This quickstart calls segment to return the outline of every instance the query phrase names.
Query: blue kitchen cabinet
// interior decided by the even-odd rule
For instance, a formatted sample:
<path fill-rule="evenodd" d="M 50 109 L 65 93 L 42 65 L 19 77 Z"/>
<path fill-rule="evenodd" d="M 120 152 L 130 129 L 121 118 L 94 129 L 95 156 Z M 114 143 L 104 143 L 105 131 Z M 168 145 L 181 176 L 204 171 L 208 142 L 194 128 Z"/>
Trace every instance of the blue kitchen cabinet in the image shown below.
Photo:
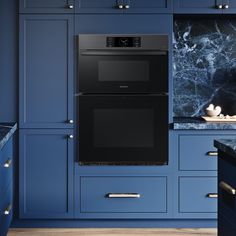
<path fill-rule="evenodd" d="M 75 0 L 20 0 L 19 3 L 19 12 L 22 13 L 74 13 L 74 5 Z"/>
<path fill-rule="evenodd" d="M 11 223 L 13 214 L 13 142 L 12 138 L 10 138 L 0 151 L 0 236 L 4 236 L 6 235 Z"/>
<path fill-rule="evenodd" d="M 174 0 L 174 13 L 181 14 L 231 14 L 235 14 L 236 12 L 236 0 L 200 0 L 196 1 L 182 0 Z"/>
<path fill-rule="evenodd" d="M 174 0 L 174 13 L 181 14 L 221 14 L 223 9 L 223 4 L 222 0 L 199 0 L 195 1 L 187 0 Z"/>
<path fill-rule="evenodd" d="M 19 156 L 19 217 L 22 219 L 62 219 L 73 218 L 73 162 L 74 161 L 73 152 L 73 131 L 69 129 L 53 129 L 49 130 L 41 129 L 21 129 L 19 136 L 20 143 Z"/>
<path fill-rule="evenodd" d="M 170 218 L 171 212 L 170 208 L 171 184 L 167 176 L 146 176 L 142 175 L 138 176 L 117 175 L 109 176 L 105 175 L 95 176 L 85 176 L 76 176 L 77 182 L 75 189 L 75 218 L 92 219 L 92 218 L 105 219 L 118 219 L 122 218 L 131 219 L 164 218 Z"/>
<path fill-rule="evenodd" d="M 172 11 L 172 0 L 80 0 L 76 1 L 76 12 L 79 13 L 119 13 L 117 14 L 124 13 L 171 13 Z"/>
<path fill-rule="evenodd" d="M 223 14 L 235 14 L 236 12 L 236 0 L 222 0 L 223 2 Z"/>
<path fill-rule="evenodd" d="M 74 96 L 73 89 L 73 55 L 74 45 L 73 22 L 73 16 L 69 15 L 20 15 L 19 55 L 20 59 L 19 72 L 19 120 L 19 124 L 20 128 L 73 128 L 73 100 Z"/>

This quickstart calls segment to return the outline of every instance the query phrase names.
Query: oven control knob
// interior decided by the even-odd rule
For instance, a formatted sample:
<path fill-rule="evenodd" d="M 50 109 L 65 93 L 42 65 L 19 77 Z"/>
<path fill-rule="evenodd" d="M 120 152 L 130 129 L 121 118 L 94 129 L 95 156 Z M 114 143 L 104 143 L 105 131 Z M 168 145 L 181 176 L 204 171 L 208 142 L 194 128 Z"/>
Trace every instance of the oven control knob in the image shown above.
<path fill-rule="evenodd" d="M 126 38 L 120 38 L 119 43 L 121 47 L 127 47 L 128 45 L 128 39 Z"/>

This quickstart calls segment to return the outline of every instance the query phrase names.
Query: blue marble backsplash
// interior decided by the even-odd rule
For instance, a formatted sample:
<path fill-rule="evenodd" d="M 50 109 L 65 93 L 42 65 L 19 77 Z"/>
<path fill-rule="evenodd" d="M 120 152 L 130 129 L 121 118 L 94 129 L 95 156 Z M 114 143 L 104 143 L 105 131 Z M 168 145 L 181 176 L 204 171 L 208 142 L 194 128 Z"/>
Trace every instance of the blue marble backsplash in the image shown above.
<path fill-rule="evenodd" d="M 174 22 L 173 53 L 173 65 L 174 99 L 173 104 L 174 116 L 178 116 L 190 117 L 203 115 L 206 107 L 211 103 L 223 107 L 222 113 L 232 115 L 236 114 L 236 19 L 229 20 L 199 19 L 193 20 L 179 19 Z"/>

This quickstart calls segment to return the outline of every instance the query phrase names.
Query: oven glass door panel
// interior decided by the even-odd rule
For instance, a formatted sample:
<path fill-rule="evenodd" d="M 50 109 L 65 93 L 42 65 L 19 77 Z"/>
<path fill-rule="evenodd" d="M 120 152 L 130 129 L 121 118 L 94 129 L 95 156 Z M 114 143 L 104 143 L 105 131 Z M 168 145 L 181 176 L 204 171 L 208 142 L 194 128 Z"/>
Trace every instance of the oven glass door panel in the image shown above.
<path fill-rule="evenodd" d="M 154 165 L 167 164 L 168 160 L 168 120 L 167 103 L 168 97 L 160 95 L 81 95 L 79 99 L 79 155 L 78 160 L 80 164 L 92 164 L 131 165 Z"/>
<path fill-rule="evenodd" d="M 89 51 L 81 52 L 79 59 L 79 91 L 87 93 L 123 93 L 132 92 L 136 93 L 143 92 L 153 93 L 168 92 L 168 57 L 166 52 L 136 52 L 124 52 L 119 51 L 115 52 L 114 51 L 104 50 L 103 52 Z"/>

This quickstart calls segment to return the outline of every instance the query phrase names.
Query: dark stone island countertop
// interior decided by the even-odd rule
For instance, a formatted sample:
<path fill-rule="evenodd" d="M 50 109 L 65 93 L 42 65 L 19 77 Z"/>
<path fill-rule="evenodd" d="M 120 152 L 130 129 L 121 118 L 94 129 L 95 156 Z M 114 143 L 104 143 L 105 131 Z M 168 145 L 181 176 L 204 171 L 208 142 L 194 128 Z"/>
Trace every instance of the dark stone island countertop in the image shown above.
<path fill-rule="evenodd" d="M 2 148 L 6 143 L 12 136 L 15 132 L 17 128 L 17 124 L 15 123 L 0 123 L 0 151 Z"/>
<path fill-rule="evenodd" d="M 173 122 L 173 129 L 176 130 L 236 130 L 236 122 L 206 122 L 203 118 L 199 117 L 174 117 Z"/>
<path fill-rule="evenodd" d="M 223 139 L 215 140 L 214 142 L 214 146 L 220 150 L 221 151 L 225 152 L 227 154 L 232 156 L 236 158 L 236 136 L 235 139 Z"/>

